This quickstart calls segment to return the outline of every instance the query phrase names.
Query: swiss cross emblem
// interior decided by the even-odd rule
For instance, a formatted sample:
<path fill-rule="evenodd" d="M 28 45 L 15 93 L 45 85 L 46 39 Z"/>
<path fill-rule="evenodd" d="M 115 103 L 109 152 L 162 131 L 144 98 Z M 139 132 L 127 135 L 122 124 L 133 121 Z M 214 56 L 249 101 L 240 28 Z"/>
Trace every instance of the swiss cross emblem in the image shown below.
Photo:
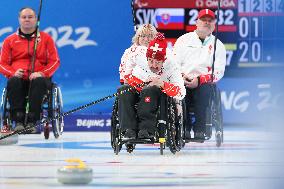
<path fill-rule="evenodd" d="M 163 48 L 159 48 L 159 44 L 157 43 L 155 43 L 155 45 L 150 47 L 150 50 L 151 48 L 154 52 L 161 51 L 162 51 Z"/>
<path fill-rule="evenodd" d="M 146 103 L 150 103 L 151 102 L 151 98 L 149 97 L 145 97 L 145 101 Z"/>
<path fill-rule="evenodd" d="M 208 49 L 208 53 L 210 54 L 212 49 L 212 45 L 210 45 Z"/>
<path fill-rule="evenodd" d="M 153 51 L 152 58 L 155 58 L 155 56 L 158 51 L 162 51 L 163 48 L 159 48 L 159 44 L 157 43 L 155 43 L 155 45 L 150 47 L 150 49 L 154 50 Z"/>

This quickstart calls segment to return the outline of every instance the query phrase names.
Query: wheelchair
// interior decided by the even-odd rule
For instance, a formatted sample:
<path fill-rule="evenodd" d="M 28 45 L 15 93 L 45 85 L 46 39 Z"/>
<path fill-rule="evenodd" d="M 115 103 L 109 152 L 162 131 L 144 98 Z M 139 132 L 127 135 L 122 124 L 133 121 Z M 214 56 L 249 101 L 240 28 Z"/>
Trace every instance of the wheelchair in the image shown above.
<path fill-rule="evenodd" d="M 148 139 L 128 139 L 126 140 L 122 138 L 122 134 L 119 122 L 118 111 L 118 98 L 116 98 L 113 107 L 111 119 L 111 133 L 110 131 L 111 139 L 111 145 L 116 155 L 121 151 L 123 145 L 125 144 L 127 152 L 131 153 L 135 148 L 135 144 L 151 144 L 160 143 L 160 154 L 163 155 L 165 147 L 167 146 L 173 154 L 181 150 L 184 145 L 182 136 L 184 131 L 182 123 L 182 116 L 178 116 L 176 105 L 173 98 L 168 97 L 164 94 L 162 94 L 160 106 L 159 105 L 157 116 L 158 119 L 157 124 L 158 131 L 155 134 L 154 138 Z"/>
<path fill-rule="evenodd" d="M 207 106 L 206 112 L 205 135 L 204 140 L 202 139 L 191 138 L 190 136 L 190 132 L 188 128 L 194 124 L 195 117 L 194 116 L 194 105 L 192 102 L 189 106 L 189 108 L 186 107 L 185 100 L 182 101 L 183 111 L 183 116 L 184 134 L 183 139 L 184 137 L 184 143 L 195 142 L 203 143 L 205 140 L 209 140 L 212 136 L 213 128 L 215 128 L 215 135 L 216 147 L 220 147 L 224 140 L 223 127 L 223 118 L 221 102 L 221 94 L 219 88 L 215 85 L 213 85 L 212 90 L 213 94 L 208 107 Z"/>
<path fill-rule="evenodd" d="M 56 84 L 52 82 L 50 87 L 47 91 L 47 92 L 44 96 L 42 104 L 41 120 L 40 124 L 40 128 L 44 128 L 43 129 L 45 139 L 49 138 L 50 131 L 50 127 L 52 127 L 52 130 L 55 138 L 58 138 L 63 132 L 64 122 L 63 117 L 59 117 L 63 112 L 63 107 L 62 94 L 60 88 Z M 0 126 L 2 130 L 5 127 L 6 130 L 13 130 L 13 124 L 11 119 L 10 106 L 8 101 L 7 92 L 6 88 L 4 88 L 2 94 L 0 112 Z"/>

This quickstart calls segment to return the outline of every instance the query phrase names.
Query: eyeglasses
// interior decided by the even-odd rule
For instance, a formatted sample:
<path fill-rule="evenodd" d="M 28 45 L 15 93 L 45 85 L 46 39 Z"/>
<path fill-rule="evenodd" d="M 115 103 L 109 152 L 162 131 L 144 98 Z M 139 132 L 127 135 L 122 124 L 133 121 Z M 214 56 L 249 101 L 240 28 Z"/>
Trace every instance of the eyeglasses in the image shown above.
<path fill-rule="evenodd" d="M 139 37 L 146 38 L 153 38 L 155 36 L 151 35 L 142 34 L 140 35 L 139 36 Z"/>

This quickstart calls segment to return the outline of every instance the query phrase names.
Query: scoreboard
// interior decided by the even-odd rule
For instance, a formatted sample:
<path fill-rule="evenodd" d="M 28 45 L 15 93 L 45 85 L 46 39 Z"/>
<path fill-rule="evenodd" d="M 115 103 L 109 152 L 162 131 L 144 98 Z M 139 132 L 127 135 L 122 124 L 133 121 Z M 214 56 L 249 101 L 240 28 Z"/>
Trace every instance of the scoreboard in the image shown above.
<path fill-rule="evenodd" d="M 221 0 L 221 5 L 218 22 L 218 38 L 225 44 L 227 59 L 226 71 L 225 76 L 233 77 L 274 75 L 283 71 L 284 67 L 284 0 Z M 161 32 L 165 33 L 170 48 L 173 45 L 178 37 L 188 32 L 194 31 L 199 10 L 206 8 L 213 10 L 217 14 L 218 0 L 135 0 L 134 12 L 135 20 L 137 25 L 148 23 L 152 24 Z"/>

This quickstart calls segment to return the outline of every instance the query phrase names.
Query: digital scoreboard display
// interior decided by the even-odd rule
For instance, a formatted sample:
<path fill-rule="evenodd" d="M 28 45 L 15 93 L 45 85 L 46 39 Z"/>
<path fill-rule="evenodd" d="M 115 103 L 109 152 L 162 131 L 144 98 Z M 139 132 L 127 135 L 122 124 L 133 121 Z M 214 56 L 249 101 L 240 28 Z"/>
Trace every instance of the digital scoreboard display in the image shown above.
<path fill-rule="evenodd" d="M 234 77 L 239 77 L 255 75 L 256 76 L 271 75 L 275 74 L 275 71 L 284 70 L 284 0 L 221 0 L 221 5 L 218 22 L 218 38 L 225 44 L 227 53 L 227 64 L 225 76 Z M 199 10 L 206 8 L 213 10 L 217 14 L 218 0 L 135 0 L 134 9 L 135 20 L 137 25 L 148 23 L 153 24 L 159 31 L 164 33 L 169 43 L 169 46 L 172 46 L 178 37 L 188 32 L 194 31 Z"/>

